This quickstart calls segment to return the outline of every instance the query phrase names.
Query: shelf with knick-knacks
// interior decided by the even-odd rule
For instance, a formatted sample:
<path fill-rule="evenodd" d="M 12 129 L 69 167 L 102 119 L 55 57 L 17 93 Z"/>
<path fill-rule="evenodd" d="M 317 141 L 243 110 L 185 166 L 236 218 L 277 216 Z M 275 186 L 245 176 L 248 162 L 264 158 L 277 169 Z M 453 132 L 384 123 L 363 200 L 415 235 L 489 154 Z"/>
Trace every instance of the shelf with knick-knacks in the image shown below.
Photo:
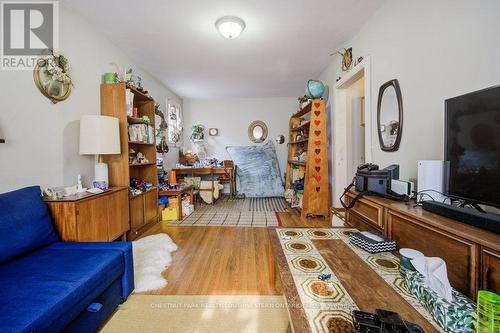
<path fill-rule="evenodd" d="M 129 203 L 131 231 L 127 234 L 129 239 L 134 239 L 159 221 L 157 205 L 157 188 L 158 184 L 156 164 L 155 121 L 155 102 L 153 98 L 124 83 L 101 84 L 101 114 L 115 117 L 119 119 L 120 131 L 121 155 L 110 155 L 106 157 L 109 170 L 109 181 L 111 186 L 128 186 L 130 195 Z M 142 184 L 136 188 L 130 184 Z"/>
<path fill-rule="evenodd" d="M 312 216 L 329 216 L 329 195 L 328 164 L 328 145 L 326 131 L 326 125 L 325 102 L 320 99 L 314 99 L 291 116 L 289 124 L 289 134 L 288 157 L 286 180 L 286 196 L 293 207 L 298 209 L 303 217 Z"/>

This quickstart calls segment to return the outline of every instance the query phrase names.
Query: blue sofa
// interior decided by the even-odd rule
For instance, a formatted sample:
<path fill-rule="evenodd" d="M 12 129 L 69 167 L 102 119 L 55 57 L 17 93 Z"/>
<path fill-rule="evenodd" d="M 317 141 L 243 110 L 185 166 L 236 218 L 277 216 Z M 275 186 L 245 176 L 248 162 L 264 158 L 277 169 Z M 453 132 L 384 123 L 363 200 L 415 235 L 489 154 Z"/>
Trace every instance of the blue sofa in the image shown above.
<path fill-rule="evenodd" d="M 47 206 L 42 200 L 40 188 L 36 186 L 22 189 L 0 195 L 0 333 L 19 332 L 95 332 L 118 306 L 133 291 L 133 267 L 131 242 L 93 243 L 61 242 L 53 226 Z"/>

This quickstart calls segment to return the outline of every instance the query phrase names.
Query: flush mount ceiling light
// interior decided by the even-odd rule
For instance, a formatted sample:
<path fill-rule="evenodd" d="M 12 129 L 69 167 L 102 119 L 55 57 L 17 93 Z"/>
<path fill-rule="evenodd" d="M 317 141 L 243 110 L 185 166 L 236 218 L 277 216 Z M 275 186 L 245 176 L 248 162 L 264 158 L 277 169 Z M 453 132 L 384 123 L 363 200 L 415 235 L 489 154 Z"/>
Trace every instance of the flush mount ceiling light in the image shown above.
<path fill-rule="evenodd" d="M 245 22 L 241 18 L 233 16 L 225 16 L 220 18 L 216 21 L 215 25 L 221 35 L 226 38 L 231 39 L 238 37 L 245 28 Z"/>

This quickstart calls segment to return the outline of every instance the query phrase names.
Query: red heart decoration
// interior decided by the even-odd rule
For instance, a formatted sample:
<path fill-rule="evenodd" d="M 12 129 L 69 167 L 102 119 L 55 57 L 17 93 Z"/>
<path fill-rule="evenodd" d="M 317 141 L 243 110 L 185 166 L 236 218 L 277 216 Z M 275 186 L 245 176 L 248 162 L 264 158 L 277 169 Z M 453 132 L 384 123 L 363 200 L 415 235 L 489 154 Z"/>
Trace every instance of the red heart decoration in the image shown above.
<path fill-rule="evenodd" d="M 320 107 L 320 103 L 319 102 L 315 102 L 317 103 L 314 103 L 315 108 L 319 108 Z"/>
<path fill-rule="evenodd" d="M 314 143 L 317 147 L 318 146 L 322 143 L 321 142 L 320 140 L 316 140 L 315 142 L 314 140 Z"/>
<path fill-rule="evenodd" d="M 317 117 L 318 116 L 320 115 L 320 111 L 314 111 L 314 113 Z"/>
<path fill-rule="evenodd" d="M 317 130 L 313 132 L 316 134 L 314 135 L 319 136 L 321 133 L 321 131 Z"/>
<path fill-rule="evenodd" d="M 320 182 L 321 180 L 321 176 L 319 175 L 313 177 L 315 178 L 317 182 Z"/>
<path fill-rule="evenodd" d="M 314 120 L 315 125 L 318 126 L 319 126 L 320 122 L 320 120 Z"/>
<path fill-rule="evenodd" d="M 321 158 L 315 158 L 315 160 L 316 164 L 320 164 L 321 160 Z"/>
<path fill-rule="evenodd" d="M 316 191 L 319 192 L 320 191 L 320 187 L 316 187 Z"/>
<path fill-rule="evenodd" d="M 315 152 L 318 156 L 320 154 L 321 150 L 319 149 L 315 149 Z"/>
<path fill-rule="evenodd" d="M 318 172 L 322 169 L 320 167 L 315 167 L 316 172 Z"/>

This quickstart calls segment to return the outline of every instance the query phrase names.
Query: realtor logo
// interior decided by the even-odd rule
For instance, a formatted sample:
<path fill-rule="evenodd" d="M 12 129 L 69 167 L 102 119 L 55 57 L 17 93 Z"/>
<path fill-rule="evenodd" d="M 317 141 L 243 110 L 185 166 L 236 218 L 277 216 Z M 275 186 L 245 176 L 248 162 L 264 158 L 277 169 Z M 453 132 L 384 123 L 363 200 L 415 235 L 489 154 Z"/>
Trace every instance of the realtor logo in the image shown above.
<path fill-rule="evenodd" d="M 41 55 L 46 54 L 48 49 L 58 49 L 58 2 L 54 1 L 1 1 L 1 62 L 0 69 L 9 70 L 16 70 L 33 69 L 37 60 Z"/>

